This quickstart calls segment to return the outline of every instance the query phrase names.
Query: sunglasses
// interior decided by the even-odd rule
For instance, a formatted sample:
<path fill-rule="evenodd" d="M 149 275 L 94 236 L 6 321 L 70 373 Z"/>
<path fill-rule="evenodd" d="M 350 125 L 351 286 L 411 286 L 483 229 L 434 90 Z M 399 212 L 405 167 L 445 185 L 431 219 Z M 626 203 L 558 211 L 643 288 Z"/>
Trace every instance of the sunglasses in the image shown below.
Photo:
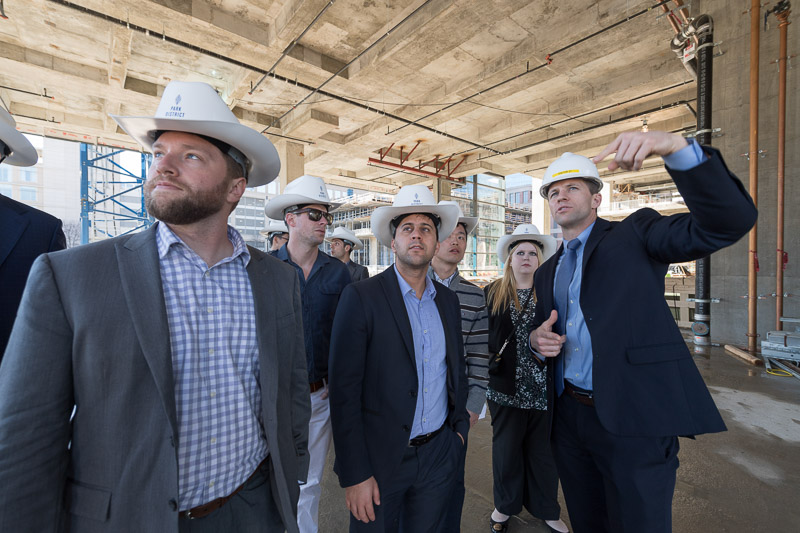
<path fill-rule="evenodd" d="M 328 225 L 332 225 L 333 217 L 330 213 L 324 212 L 315 208 L 304 208 L 291 212 L 294 214 L 299 214 L 306 213 L 311 221 L 316 222 L 324 217 Z"/>

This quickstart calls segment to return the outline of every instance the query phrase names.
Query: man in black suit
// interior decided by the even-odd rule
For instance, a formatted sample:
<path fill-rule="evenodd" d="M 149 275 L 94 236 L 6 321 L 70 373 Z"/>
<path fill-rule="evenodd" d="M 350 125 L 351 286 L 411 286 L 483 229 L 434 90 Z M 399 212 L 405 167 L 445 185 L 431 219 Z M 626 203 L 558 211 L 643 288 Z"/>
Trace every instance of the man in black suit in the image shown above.
<path fill-rule="evenodd" d="M 676 479 L 678 444 L 677 437 L 724 431 L 725 426 L 698 371 L 664 299 L 664 277 L 670 263 L 697 259 L 736 242 L 754 225 L 757 214 L 752 201 L 737 178 L 729 172 L 718 151 L 687 142 L 682 136 L 660 132 L 622 134 L 592 160 L 568 152 L 547 168 L 541 191 L 563 232 L 564 244 L 536 273 L 537 314 L 530 340 L 535 352 L 547 359 L 553 450 L 574 532 L 671 532 L 671 503 Z M 620 222 L 610 222 L 596 216 L 602 184 L 595 164 L 611 154 L 616 154 L 608 169 L 639 170 L 646 156 L 661 155 L 690 212 L 665 217 L 650 209 L 641 209 Z"/>
<path fill-rule="evenodd" d="M 352 261 L 351 254 L 353 250 L 360 250 L 364 248 L 362 241 L 351 231 L 342 226 L 338 226 L 326 240 L 330 243 L 331 255 L 344 263 L 348 268 L 353 282 L 360 281 L 369 277 L 368 269 L 364 266 Z"/>
<path fill-rule="evenodd" d="M 28 275 L 34 261 L 40 254 L 64 249 L 67 245 L 60 220 L 46 213 L 0 195 L 0 362 L 7 345 Z M 39 158 L 36 150 L 26 138 L 16 130 L 15 121 L 5 109 L 0 108 L 0 162 L 16 166 L 34 166 Z"/>
<path fill-rule="evenodd" d="M 329 371 L 331 410 L 336 460 L 334 468 L 345 491 L 347 507 L 351 512 L 350 531 L 396 532 L 401 531 L 426 532 L 440 531 L 452 490 L 461 447 L 465 446 L 469 422 L 466 409 L 467 387 L 459 302 L 455 294 L 427 276 L 428 266 L 439 245 L 437 241 L 450 235 L 458 221 L 458 208 L 452 205 L 436 205 L 427 187 L 414 185 L 402 188 L 391 207 L 380 207 L 373 212 L 371 226 L 380 241 L 394 250 L 397 263 L 376 276 L 348 286 L 342 294 L 334 320 Z"/>

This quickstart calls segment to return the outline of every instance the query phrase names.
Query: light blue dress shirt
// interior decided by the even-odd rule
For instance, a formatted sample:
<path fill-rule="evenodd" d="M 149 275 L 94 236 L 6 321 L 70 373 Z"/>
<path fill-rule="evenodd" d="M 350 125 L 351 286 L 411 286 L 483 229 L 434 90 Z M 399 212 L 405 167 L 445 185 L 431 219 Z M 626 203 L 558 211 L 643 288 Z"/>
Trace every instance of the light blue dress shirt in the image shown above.
<path fill-rule="evenodd" d="M 418 299 L 414 290 L 399 273 L 395 265 L 395 271 L 412 330 L 418 385 L 414 418 L 410 438 L 436 431 L 443 425 L 447 417 L 448 411 L 447 381 L 446 344 L 443 326 L 435 300 L 436 290 L 431 279 L 426 275 L 426 284 L 422 297 Z"/>
<path fill-rule="evenodd" d="M 580 305 L 580 299 L 583 268 L 583 254 L 586 242 L 594 226 L 594 222 L 576 237 L 582 244 L 576 251 L 577 258 L 576 269 L 569 288 L 569 302 L 566 325 L 566 340 L 561 351 L 564 357 L 564 378 L 575 386 L 589 391 L 593 390 L 593 379 L 592 372 L 593 356 L 591 338 Z M 672 154 L 663 157 L 666 166 L 673 170 L 686 171 L 700 164 L 708 158 L 698 143 L 690 138 L 688 146 Z M 558 270 L 564 257 L 563 252 L 559 258 L 554 279 L 558 279 Z M 554 286 L 554 294 L 558 291 Z"/>

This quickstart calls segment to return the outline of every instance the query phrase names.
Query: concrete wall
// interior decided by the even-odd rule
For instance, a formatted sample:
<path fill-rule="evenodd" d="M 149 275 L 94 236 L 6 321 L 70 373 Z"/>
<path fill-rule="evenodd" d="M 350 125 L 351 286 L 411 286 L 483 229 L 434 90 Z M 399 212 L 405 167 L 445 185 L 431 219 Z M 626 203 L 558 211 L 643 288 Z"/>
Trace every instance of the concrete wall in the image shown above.
<path fill-rule="evenodd" d="M 729 167 L 748 187 L 749 170 L 747 158 L 739 155 L 749 151 L 749 99 L 750 15 L 742 12 L 749 8 L 750 2 L 733 3 L 723 0 L 701 0 L 692 3 L 692 16 L 707 12 L 715 22 L 714 39 L 725 54 L 714 59 L 713 126 L 722 128 L 723 137 L 713 139 L 712 144 L 721 150 Z M 759 159 L 758 186 L 759 221 L 757 228 L 760 269 L 758 276 L 758 294 L 766 297 L 758 301 L 758 320 L 759 346 L 766 332 L 775 329 L 775 306 L 776 234 L 778 69 L 777 65 L 779 36 L 777 19 L 771 14 L 768 31 L 764 31 L 762 7 L 761 15 L 759 109 L 759 149 L 767 150 L 765 158 Z M 790 260 L 785 272 L 784 290 L 792 295 L 784 300 L 784 316 L 800 317 L 800 137 L 798 133 L 800 118 L 800 27 L 798 19 L 800 10 L 795 4 L 788 29 L 788 54 L 791 58 L 787 81 L 785 224 L 785 247 Z M 738 243 L 713 255 L 711 295 L 722 299 L 721 304 L 712 304 L 712 341 L 747 344 L 747 292 L 748 240 L 746 236 Z"/>

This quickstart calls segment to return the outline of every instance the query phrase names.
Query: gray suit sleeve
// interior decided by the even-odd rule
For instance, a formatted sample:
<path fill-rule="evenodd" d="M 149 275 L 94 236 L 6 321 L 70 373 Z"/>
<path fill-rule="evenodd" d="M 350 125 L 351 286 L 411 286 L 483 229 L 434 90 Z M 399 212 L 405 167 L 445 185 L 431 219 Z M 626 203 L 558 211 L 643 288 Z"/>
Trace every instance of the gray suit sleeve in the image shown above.
<path fill-rule="evenodd" d="M 34 262 L 0 371 L 0 485 L 3 495 L 0 499 L 0 531 L 27 531 L 48 532 L 57 530 L 61 511 L 71 430 L 70 417 L 74 403 L 72 383 L 72 329 L 66 316 L 49 257 L 43 254 Z"/>
<path fill-rule="evenodd" d="M 291 387 L 292 401 L 292 417 L 293 433 L 298 464 L 297 463 L 298 481 L 302 483 L 306 482 L 310 460 L 308 451 L 309 424 L 311 412 L 311 407 L 302 318 L 302 306 L 298 276 L 293 275 L 294 285 L 293 307 L 295 316 L 295 339 L 293 345 L 292 364 L 292 383 Z M 285 332 L 276 332 L 279 336 Z"/>
<path fill-rule="evenodd" d="M 469 389 L 466 408 L 473 413 L 480 413 L 486 400 L 486 392 L 488 384 L 488 362 L 489 358 L 488 347 L 488 314 L 485 300 L 475 313 L 469 330 L 464 337 L 466 356 L 466 361 Z"/>

